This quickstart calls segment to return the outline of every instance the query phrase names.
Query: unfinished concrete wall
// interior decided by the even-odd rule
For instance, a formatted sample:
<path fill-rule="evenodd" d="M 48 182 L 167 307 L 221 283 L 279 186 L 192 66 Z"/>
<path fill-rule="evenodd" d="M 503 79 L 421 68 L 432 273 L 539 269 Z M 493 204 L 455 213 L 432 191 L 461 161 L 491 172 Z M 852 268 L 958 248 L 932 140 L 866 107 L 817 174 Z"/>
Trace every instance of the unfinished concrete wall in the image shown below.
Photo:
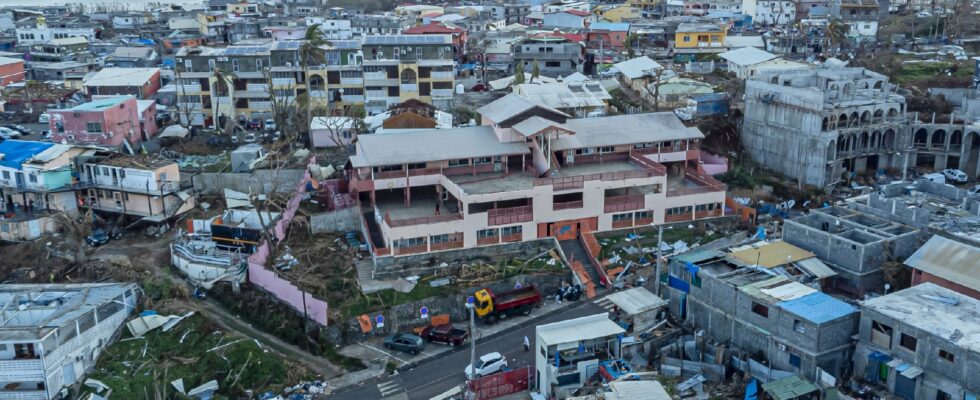
<path fill-rule="evenodd" d="M 280 171 L 268 170 L 257 170 L 250 173 L 202 173 L 192 177 L 193 187 L 198 193 L 217 194 L 222 194 L 225 188 L 245 193 L 253 193 L 257 194 L 277 192 L 286 193 L 294 191 L 296 183 L 302 179 L 305 172 L 303 169 L 285 169 Z"/>
<path fill-rule="evenodd" d="M 315 233 L 343 233 L 353 231 L 358 231 L 360 228 L 360 216 L 358 213 L 359 209 L 356 207 L 350 207 L 345 209 L 311 215 L 310 220 L 311 230 Z"/>
<path fill-rule="evenodd" d="M 374 279 L 391 279 L 416 275 L 425 275 L 432 274 L 444 269 L 479 262 L 490 263 L 517 258 L 526 260 L 548 251 L 559 247 L 555 238 L 548 238 L 537 240 L 502 244 L 494 246 L 486 246 L 426 253 L 416 255 L 375 257 L 374 268 Z"/>

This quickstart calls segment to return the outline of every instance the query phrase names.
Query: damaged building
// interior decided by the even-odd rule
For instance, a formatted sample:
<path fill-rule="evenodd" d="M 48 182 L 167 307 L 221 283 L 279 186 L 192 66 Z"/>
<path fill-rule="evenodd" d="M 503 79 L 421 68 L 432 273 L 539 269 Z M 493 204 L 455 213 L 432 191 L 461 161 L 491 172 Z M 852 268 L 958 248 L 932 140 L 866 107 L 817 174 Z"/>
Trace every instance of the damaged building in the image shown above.
<path fill-rule="evenodd" d="M 784 222 L 783 240 L 813 252 L 838 273 L 827 285 L 828 290 L 856 297 L 862 296 L 867 292 L 881 292 L 884 284 L 884 267 L 886 263 L 906 258 L 914 252 L 919 243 L 919 230 L 913 227 L 842 207 L 828 207 L 812 211 L 807 215 Z"/>
<path fill-rule="evenodd" d="M 807 184 L 823 187 L 830 186 L 851 175 L 891 168 L 901 168 L 905 161 L 908 135 L 905 97 L 895 93 L 896 86 L 889 83 L 887 77 L 863 68 L 842 68 L 828 67 L 809 70 L 788 71 L 754 77 L 746 82 L 745 115 L 741 138 L 743 145 L 753 159 L 765 167 L 780 171 Z"/>
<path fill-rule="evenodd" d="M 860 326 L 854 358 L 855 374 L 863 377 L 866 382 L 883 386 L 890 392 L 904 400 L 925 399 L 976 399 L 980 391 L 980 379 L 976 379 L 980 363 L 980 318 L 977 313 L 980 308 L 980 301 L 931 283 L 927 282 L 897 292 L 862 302 Z"/>
<path fill-rule="evenodd" d="M 667 294 L 671 298 L 672 312 L 696 330 L 703 330 L 707 336 L 731 349 L 734 367 L 750 366 L 753 376 L 763 381 L 799 374 L 810 380 L 816 379 L 818 369 L 839 378 L 845 375 L 850 367 L 851 337 L 856 331 L 858 310 L 849 304 L 819 291 L 812 286 L 820 286 L 820 277 L 830 273 L 811 253 L 782 242 L 767 243 L 763 242 L 731 249 L 727 252 L 715 251 L 697 251 L 673 258 L 669 271 Z M 813 260 L 808 267 L 803 260 Z M 771 365 L 771 371 L 761 364 Z"/>

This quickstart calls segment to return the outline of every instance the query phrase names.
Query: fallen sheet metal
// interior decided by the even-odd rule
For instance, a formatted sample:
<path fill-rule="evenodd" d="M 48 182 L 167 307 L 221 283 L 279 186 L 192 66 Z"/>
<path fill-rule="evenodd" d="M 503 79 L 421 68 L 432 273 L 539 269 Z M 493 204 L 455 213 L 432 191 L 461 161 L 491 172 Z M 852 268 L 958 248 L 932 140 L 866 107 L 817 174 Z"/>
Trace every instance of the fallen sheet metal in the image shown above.
<path fill-rule="evenodd" d="M 202 385 L 197 387 L 196 387 L 187 392 L 187 396 L 195 396 L 203 400 L 207 400 L 212 398 L 214 394 L 219 388 L 218 382 L 216 380 L 212 380 Z"/>
<path fill-rule="evenodd" d="M 181 316 L 175 315 L 163 316 L 155 314 L 142 315 L 130 321 L 126 324 L 131 333 L 135 337 L 140 337 L 149 332 L 155 329 L 162 327 L 164 332 L 169 331 L 181 321 L 194 314 L 193 310 Z"/>
<path fill-rule="evenodd" d="M 97 393 L 102 393 L 102 392 L 111 389 L 101 381 L 89 378 L 84 381 L 85 386 L 89 386 L 95 389 Z"/>
<path fill-rule="evenodd" d="M 237 208 L 253 208 L 249 195 L 245 193 L 225 188 L 224 191 L 224 196 L 226 201 L 226 205 L 228 209 Z"/>
<path fill-rule="evenodd" d="M 171 385 L 182 394 L 186 394 L 183 379 L 182 377 L 171 382 Z"/>

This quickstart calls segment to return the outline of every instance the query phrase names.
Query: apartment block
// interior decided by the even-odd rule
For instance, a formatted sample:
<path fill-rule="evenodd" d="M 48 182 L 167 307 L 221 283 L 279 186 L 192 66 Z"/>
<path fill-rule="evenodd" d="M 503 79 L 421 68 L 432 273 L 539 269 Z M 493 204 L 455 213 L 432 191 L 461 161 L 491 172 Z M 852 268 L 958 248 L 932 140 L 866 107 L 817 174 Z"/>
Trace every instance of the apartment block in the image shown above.
<path fill-rule="evenodd" d="M 85 372 L 94 367 L 102 351 L 118 337 L 118 333 L 130 314 L 135 310 L 139 289 L 138 284 L 96 283 L 79 284 L 20 284 L 4 285 L 0 290 L 0 303 L 5 304 L 0 313 L 5 321 L 0 331 L 0 400 L 46 400 L 61 398 L 60 389 L 82 383 Z"/>
<path fill-rule="evenodd" d="M 435 35 L 421 34 L 419 35 L 373 35 L 363 37 L 362 50 L 364 57 L 363 66 L 365 97 L 365 109 L 370 114 L 384 112 L 389 106 L 411 99 L 416 99 L 443 108 L 448 107 L 452 101 L 455 82 L 453 39 L 452 35 L 444 34 Z"/>
<path fill-rule="evenodd" d="M 24 81 L 26 76 L 24 66 L 25 65 L 24 60 L 6 57 L 0 57 L 0 87 L 19 82 Z"/>
<path fill-rule="evenodd" d="M 26 240 L 35 239 L 46 233 L 55 231 L 59 228 L 53 216 L 62 212 L 74 214 L 77 209 L 72 183 L 71 158 L 82 153 L 83 149 L 69 145 L 17 140 L 6 140 L 0 144 L 0 200 L 0 240 Z"/>
<path fill-rule="evenodd" d="M 155 223 L 159 223 L 190 210 L 195 206 L 195 198 L 186 191 L 181 189 L 180 171 L 176 163 L 168 160 L 153 158 L 112 154 L 81 157 L 77 160 L 79 181 L 74 186 L 81 206 L 99 212 L 121 214 L 129 218 Z"/>
<path fill-rule="evenodd" d="M 976 399 L 980 393 L 980 380 L 976 379 L 980 361 L 980 334 L 976 329 L 980 322 L 977 312 L 980 307 L 980 301 L 929 282 L 893 293 L 861 302 L 861 318 L 854 359 L 854 373 L 861 376 L 866 382 L 883 386 L 897 397 L 907 400 L 928 399 Z"/>
<path fill-rule="evenodd" d="M 525 72 L 529 74 L 533 67 L 533 62 L 537 62 L 541 75 L 550 77 L 567 76 L 579 71 L 583 58 L 583 45 L 571 40 L 560 34 L 548 33 L 537 33 L 529 36 L 512 44 L 513 63 L 521 63 Z"/>
<path fill-rule="evenodd" d="M 811 253 L 783 242 L 763 242 L 721 251 L 695 251 L 675 257 L 669 267 L 666 292 L 671 301 L 671 312 L 694 329 L 704 329 L 707 336 L 733 349 L 735 358 L 769 364 L 773 369 L 800 375 L 815 381 L 817 368 L 840 379 L 850 366 L 847 362 L 852 351 L 851 336 L 855 333 L 859 315 L 855 307 L 818 290 L 823 280 L 835 274 Z M 766 382 L 769 373 L 759 378 Z"/>
<path fill-rule="evenodd" d="M 724 44 L 726 39 L 728 30 L 727 26 L 723 25 L 707 23 L 680 23 L 675 31 L 674 46 L 674 60 L 677 62 L 698 61 L 713 54 L 718 54 L 727 50 Z"/>
<path fill-rule="evenodd" d="M 930 282 L 970 297 L 980 300 L 980 279 L 977 275 L 977 260 L 980 260 L 980 247 L 964 243 L 940 236 L 934 235 L 908 258 L 903 263 L 912 270 L 911 286 Z"/>
<path fill-rule="evenodd" d="M 807 70 L 786 71 L 754 77 L 746 81 L 745 114 L 741 138 L 743 146 L 754 160 L 764 166 L 778 171 L 805 184 L 828 187 L 851 175 L 891 168 L 902 168 L 908 143 L 908 136 L 905 97 L 894 93 L 895 85 L 889 84 L 886 76 L 861 68 L 826 67 Z"/>
<path fill-rule="evenodd" d="M 840 19 L 846 27 L 846 36 L 852 43 L 859 44 L 865 42 L 875 42 L 877 33 L 879 21 L 879 2 L 876 0 L 832 0 L 829 4 L 829 12 L 831 19 Z"/>
<path fill-rule="evenodd" d="M 962 124 L 921 122 L 916 120 L 911 123 L 911 149 L 908 162 L 909 166 L 922 167 L 937 170 L 952 168 L 960 169 L 973 179 L 980 177 L 980 126 L 973 123 Z"/>
<path fill-rule="evenodd" d="M 814 253 L 834 269 L 839 274 L 828 284 L 828 289 L 858 297 L 870 292 L 882 292 L 884 283 L 882 267 L 887 261 L 903 259 L 911 255 L 919 244 L 919 232 L 916 228 L 857 211 L 839 207 L 828 207 L 811 211 L 808 215 L 784 221 L 783 236 L 786 241 Z"/>
<path fill-rule="evenodd" d="M 355 155 L 350 158 L 349 184 L 364 213 L 365 235 L 371 239 L 376 257 L 392 257 L 554 237 L 560 240 L 575 240 L 579 233 L 685 221 L 722 216 L 726 187 L 699 169 L 701 131 L 685 126 L 670 112 L 579 119 L 513 94 L 480 108 L 481 126 L 450 129 L 424 130 L 358 136 Z"/>

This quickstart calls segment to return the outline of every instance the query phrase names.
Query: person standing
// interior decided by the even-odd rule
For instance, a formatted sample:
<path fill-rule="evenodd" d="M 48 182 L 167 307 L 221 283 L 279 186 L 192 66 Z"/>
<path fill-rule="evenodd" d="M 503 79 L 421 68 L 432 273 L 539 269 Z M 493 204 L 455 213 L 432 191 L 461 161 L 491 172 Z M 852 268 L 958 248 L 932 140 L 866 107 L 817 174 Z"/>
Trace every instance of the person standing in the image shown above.
<path fill-rule="evenodd" d="M 530 345 L 529 340 L 527 336 L 524 336 L 523 340 L 523 344 L 525 352 L 528 352 L 529 350 Z"/>

